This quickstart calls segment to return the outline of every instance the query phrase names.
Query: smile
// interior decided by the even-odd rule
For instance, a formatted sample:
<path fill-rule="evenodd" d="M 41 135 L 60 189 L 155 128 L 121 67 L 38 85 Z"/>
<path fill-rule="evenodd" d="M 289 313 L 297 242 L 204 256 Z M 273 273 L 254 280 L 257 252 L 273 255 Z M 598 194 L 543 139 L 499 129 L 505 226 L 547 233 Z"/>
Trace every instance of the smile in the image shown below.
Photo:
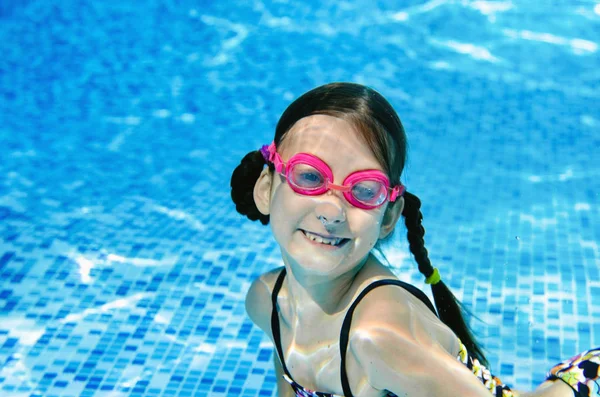
<path fill-rule="evenodd" d="M 307 231 L 300 229 L 303 233 L 310 241 L 324 245 L 328 245 L 334 247 L 341 247 L 345 245 L 351 239 L 343 238 L 327 238 Z"/>

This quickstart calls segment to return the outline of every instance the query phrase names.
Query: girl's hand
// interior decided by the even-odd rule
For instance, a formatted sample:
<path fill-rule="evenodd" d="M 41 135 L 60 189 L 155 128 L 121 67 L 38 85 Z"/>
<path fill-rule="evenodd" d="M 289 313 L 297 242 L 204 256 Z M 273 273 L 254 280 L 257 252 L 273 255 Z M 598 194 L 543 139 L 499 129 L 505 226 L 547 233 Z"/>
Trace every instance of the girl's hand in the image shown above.
<path fill-rule="evenodd" d="M 515 397 L 573 397 L 574 393 L 573 389 L 561 380 L 556 380 L 552 381 L 547 381 L 541 384 L 535 391 L 531 392 L 524 392 L 520 393 L 515 391 Z"/>

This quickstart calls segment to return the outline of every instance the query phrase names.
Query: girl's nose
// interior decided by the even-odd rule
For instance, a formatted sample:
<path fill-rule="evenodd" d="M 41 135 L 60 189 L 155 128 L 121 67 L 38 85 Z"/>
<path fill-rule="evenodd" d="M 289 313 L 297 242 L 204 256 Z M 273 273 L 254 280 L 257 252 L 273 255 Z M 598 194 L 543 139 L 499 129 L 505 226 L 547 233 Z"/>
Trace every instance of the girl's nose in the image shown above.
<path fill-rule="evenodd" d="M 336 197 L 336 199 L 331 199 L 326 202 L 321 202 L 317 207 L 315 211 L 318 218 L 323 225 L 331 225 L 331 226 L 340 224 L 346 221 L 346 216 L 344 208 L 342 203 L 339 197 Z"/>
<path fill-rule="evenodd" d="M 327 227 L 333 226 L 342 222 L 342 220 L 340 219 L 329 220 L 323 216 L 318 216 L 319 221 L 320 220 L 324 227 L 329 228 Z"/>

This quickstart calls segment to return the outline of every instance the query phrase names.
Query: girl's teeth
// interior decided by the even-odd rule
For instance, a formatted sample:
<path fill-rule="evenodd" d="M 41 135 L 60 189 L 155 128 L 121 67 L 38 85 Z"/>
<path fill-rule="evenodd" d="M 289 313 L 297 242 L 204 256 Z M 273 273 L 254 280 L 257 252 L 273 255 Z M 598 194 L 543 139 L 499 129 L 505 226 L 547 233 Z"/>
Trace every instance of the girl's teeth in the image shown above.
<path fill-rule="evenodd" d="M 324 238 L 320 236 L 312 234 L 312 233 L 305 231 L 304 230 L 305 235 L 310 239 L 317 242 L 324 244 L 334 245 L 338 245 L 343 239 L 339 238 L 330 239 L 328 238 Z"/>

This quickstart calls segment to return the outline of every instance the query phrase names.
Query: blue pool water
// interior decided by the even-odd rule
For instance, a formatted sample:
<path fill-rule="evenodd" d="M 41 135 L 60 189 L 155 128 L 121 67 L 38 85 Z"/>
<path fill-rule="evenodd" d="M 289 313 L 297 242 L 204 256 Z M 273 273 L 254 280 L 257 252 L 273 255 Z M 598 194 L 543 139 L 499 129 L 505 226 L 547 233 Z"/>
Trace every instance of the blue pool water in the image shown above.
<path fill-rule="evenodd" d="M 294 97 L 318 85 L 333 81 L 354 81 L 372 86 L 389 99 L 403 120 L 411 148 L 403 182 L 422 199 L 426 245 L 433 261 L 458 297 L 482 320 L 472 323 L 487 351 L 493 372 L 515 388 L 530 389 L 542 381 L 551 364 L 600 343 L 600 181 L 600 3 L 589 1 L 343 1 L 295 2 L 282 0 L 224 1 L 165 0 L 81 2 L 74 0 L 1 1 L 0 10 L 0 396 L 276 396 L 271 343 L 245 316 L 244 297 L 252 279 L 280 264 L 280 255 L 268 228 L 238 216 L 229 198 L 229 177 L 243 155 L 271 141 L 278 117 Z M 410 256 L 401 226 L 386 254 L 398 276 L 430 293 Z"/>

